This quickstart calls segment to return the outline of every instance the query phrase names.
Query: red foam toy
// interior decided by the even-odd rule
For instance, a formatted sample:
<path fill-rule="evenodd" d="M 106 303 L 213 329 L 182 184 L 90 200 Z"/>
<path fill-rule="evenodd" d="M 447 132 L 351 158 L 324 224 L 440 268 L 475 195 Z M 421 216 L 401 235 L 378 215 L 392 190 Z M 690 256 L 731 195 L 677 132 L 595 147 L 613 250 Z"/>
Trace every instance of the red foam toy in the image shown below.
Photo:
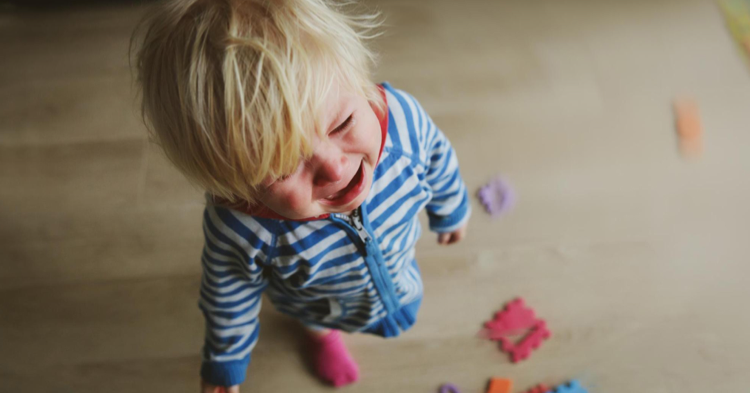
<path fill-rule="evenodd" d="M 505 306 L 504 309 L 496 313 L 493 320 L 489 321 L 484 324 L 486 330 L 484 334 L 490 339 L 494 340 L 498 340 L 505 336 L 519 334 L 526 330 L 531 328 L 537 323 L 537 319 L 535 315 L 534 310 L 526 306 L 522 298 L 516 298 Z"/>
<path fill-rule="evenodd" d="M 500 340 L 502 350 L 510 354 L 512 362 L 516 363 L 529 357 L 532 351 L 540 346 L 542 342 L 550 337 L 551 333 L 547 327 L 545 321 L 539 320 L 535 326 L 518 342 L 514 343 L 506 337 L 501 337 Z"/>
<path fill-rule="evenodd" d="M 547 393 L 551 391 L 551 389 L 547 386 L 543 384 L 540 384 L 526 391 L 526 393 Z"/>
<path fill-rule="evenodd" d="M 501 311 L 497 312 L 492 320 L 485 323 L 482 335 L 492 340 L 500 341 L 502 351 L 510 354 L 511 359 L 514 363 L 528 358 L 533 350 L 539 347 L 543 341 L 549 338 L 551 334 L 544 320 L 536 318 L 534 310 L 526 306 L 522 298 L 516 298 L 505 306 Z M 508 336 L 523 335 L 519 341 L 513 341 Z"/>

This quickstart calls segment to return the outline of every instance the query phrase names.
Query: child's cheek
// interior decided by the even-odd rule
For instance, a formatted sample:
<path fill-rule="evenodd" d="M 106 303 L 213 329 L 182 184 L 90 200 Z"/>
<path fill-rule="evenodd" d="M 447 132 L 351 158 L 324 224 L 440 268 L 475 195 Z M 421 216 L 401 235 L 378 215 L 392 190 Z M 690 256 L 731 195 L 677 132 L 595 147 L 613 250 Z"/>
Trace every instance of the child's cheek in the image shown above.
<path fill-rule="evenodd" d="M 364 125 L 366 129 L 367 137 L 367 146 L 365 147 L 368 152 L 376 158 L 379 153 L 382 140 L 382 133 L 378 119 L 373 111 L 369 111 L 365 119 Z"/>
<path fill-rule="evenodd" d="M 284 195 L 283 202 L 286 207 L 293 212 L 300 214 L 304 214 L 307 210 L 309 206 L 310 202 L 309 197 L 304 194 L 301 189 L 295 188 L 297 189 L 291 189 Z"/>

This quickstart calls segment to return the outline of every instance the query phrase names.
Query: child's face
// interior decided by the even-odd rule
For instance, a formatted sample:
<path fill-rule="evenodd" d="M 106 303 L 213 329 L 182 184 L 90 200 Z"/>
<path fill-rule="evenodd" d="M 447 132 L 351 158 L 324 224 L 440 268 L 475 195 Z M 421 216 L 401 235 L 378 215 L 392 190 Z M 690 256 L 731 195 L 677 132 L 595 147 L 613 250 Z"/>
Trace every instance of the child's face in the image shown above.
<path fill-rule="evenodd" d="M 309 160 L 303 161 L 294 173 L 286 178 L 274 181 L 268 181 L 259 199 L 266 207 L 289 219 L 303 219 L 330 213 L 342 213 L 351 211 L 363 203 L 369 193 L 380 150 L 382 136 L 379 121 L 373 109 L 365 98 L 335 86 L 327 98 L 325 119 L 323 123 L 327 128 L 323 137 L 315 136 L 313 140 L 313 155 Z"/>

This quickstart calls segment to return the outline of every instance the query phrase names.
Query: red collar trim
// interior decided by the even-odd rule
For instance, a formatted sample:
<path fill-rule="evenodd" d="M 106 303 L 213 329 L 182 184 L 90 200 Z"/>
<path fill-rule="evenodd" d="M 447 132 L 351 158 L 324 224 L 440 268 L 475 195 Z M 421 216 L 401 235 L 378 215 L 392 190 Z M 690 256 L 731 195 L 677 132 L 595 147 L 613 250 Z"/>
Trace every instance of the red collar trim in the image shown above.
<path fill-rule="evenodd" d="M 283 220 L 299 221 L 301 222 L 310 221 L 328 218 L 330 214 L 325 214 L 320 216 L 296 220 L 292 220 L 284 217 L 267 208 L 267 207 L 258 205 L 254 206 L 243 204 L 236 209 L 250 215 L 263 218 L 267 218 Z M 377 86 L 385 105 L 383 111 L 381 111 L 376 107 L 372 107 L 379 121 L 381 130 L 381 143 L 378 161 L 379 162 L 381 156 L 385 145 L 388 129 L 388 112 L 387 99 L 384 88 L 380 85 Z"/>

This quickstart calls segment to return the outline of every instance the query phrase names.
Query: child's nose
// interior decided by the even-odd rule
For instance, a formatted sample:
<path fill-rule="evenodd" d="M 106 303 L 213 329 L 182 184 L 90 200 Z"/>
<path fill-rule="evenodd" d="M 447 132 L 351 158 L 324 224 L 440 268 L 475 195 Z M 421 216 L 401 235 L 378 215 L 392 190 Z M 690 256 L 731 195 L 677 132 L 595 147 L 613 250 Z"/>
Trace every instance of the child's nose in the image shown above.
<path fill-rule="evenodd" d="M 331 183 L 335 183 L 342 180 L 346 166 L 347 160 L 346 156 L 343 154 L 334 154 L 326 157 L 321 157 L 320 162 L 314 181 L 316 186 L 324 186 Z"/>

